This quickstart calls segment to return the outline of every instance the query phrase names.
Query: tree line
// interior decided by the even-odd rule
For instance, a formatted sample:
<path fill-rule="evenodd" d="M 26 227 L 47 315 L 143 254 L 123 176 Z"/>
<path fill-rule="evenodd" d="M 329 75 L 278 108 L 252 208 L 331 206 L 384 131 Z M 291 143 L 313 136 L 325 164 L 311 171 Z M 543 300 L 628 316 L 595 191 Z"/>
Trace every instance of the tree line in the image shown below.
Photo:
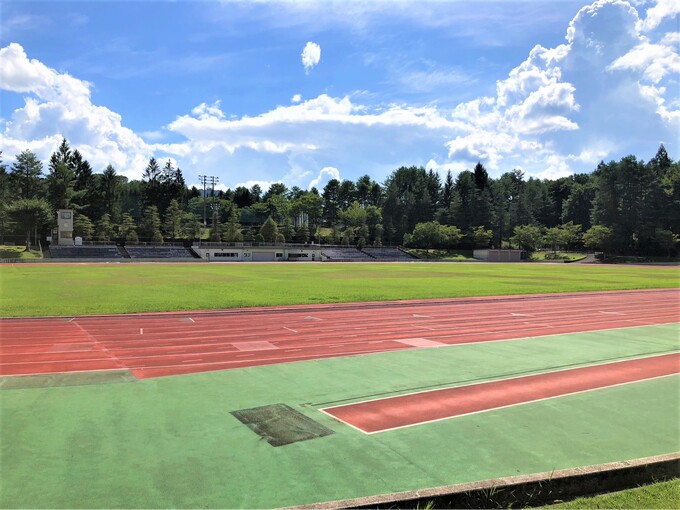
<path fill-rule="evenodd" d="M 0 151 L 0 241 L 42 239 L 56 226 L 56 209 L 74 209 L 74 235 L 93 241 L 134 243 L 144 241 L 156 243 L 207 238 L 213 241 L 312 242 L 358 246 L 404 245 L 424 248 L 443 247 L 471 248 L 486 247 L 512 247 L 532 251 L 539 248 L 562 249 L 588 248 L 622 254 L 669 255 L 675 252 L 680 231 L 680 163 L 671 159 L 662 144 L 653 158 L 646 162 L 631 156 L 599 165 L 592 172 L 551 180 L 528 177 L 518 168 L 493 179 L 481 163 L 454 176 L 450 171 L 442 180 L 437 172 L 414 166 L 397 168 L 382 184 L 365 175 L 355 181 L 331 179 L 323 189 L 304 190 L 277 182 L 264 191 L 259 185 L 214 191 L 187 187 L 181 171 L 168 160 L 164 165 L 151 157 L 140 180 L 128 180 L 109 165 L 99 173 L 64 139 L 47 164 L 47 172 L 33 151 L 26 150 L 17 155 L 12 166 L 3 165 Z"/>

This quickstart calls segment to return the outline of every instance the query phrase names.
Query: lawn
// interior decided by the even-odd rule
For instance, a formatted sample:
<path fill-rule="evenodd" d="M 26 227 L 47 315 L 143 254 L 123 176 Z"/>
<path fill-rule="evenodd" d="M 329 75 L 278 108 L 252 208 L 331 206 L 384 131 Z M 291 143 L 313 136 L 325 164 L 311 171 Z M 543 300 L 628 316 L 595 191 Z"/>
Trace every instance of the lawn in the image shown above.
<path fill-rule="evenodd" d="M 0 248 L 0 259 L 35 259 L 40 258 L 40 252 L 35 250 L 26 251 L 24 246 L 10 246 L 2 245 Z"/>
<path fill-rule="evenodd" d="M 72 315 L 210 309 L 277 305 L 389 300 L 443 298 L 475 296 L 680 287 L 680 270 L 676 267 L 647 267 L 594 265 L 500 264 L 485 263 L 463 264 L 434 263 L 306 264 L 301 263 L 261 264 L 116 264 L 21 264 L 0 266 L 0 307 L 4 316 Z"/>
<path fill-rule="evenodd" d="M 580 498 L 567 502 L 546 507 L 546 510 L 553 509 L 581 509 L 585 508 L 592 509 L 664 509 L 677 508 L 680 501 L 680 477 L 672 480 L 648 485 L 628 490 L 586 498 Z"/>

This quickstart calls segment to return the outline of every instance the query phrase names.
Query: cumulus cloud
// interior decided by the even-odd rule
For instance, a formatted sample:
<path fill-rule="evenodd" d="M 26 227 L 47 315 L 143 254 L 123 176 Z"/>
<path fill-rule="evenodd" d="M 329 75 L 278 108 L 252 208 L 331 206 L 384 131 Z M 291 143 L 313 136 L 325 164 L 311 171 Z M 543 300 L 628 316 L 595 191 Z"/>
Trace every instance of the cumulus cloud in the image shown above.
<path fill-rule="evenodd" d="M 302 99 L 302 98 L 301 94 L 294 94 L 291 99 L 291 102 L 294 103 L 300 103 Z"/>
<path fill-rule="evenodd" d="M 318 176 L 311 181 L 308 186 L 308 189 L 315 187 L 320 190 L 331 180 L 334 179 L 340 180 L 340 173 L 338 169 L 333 167 L 323 167 L 320 171 Z"/>
<path fill-rule="evenodd" d="M 646 18 L 640 22 L 640 29 L 644 31 L 651 31 L 660 25 L 663 20 L 680 14 L 680 4 L 675 0 L 657 0 L 656 5 L 646 10 Z"/>
<path fill-rule="evenodd" d="M 301 56 L 303 65 L 307 73 L 319 63 L 321 55 L 321 49 L 319 45 L 315 43 L 310 41 L 305 46 L 302 52 Z"/>
<path fill-rule="evenodd" d="M 675 50 L 672 44 L 652 44 L 647 41 L 645 41 L 636 46 L 624 55 L 616 59 L 608 68 L 610 70 L 621 70 L 630 69 L 639 71 L 643 74 L 644 78 L 655 84 L 660 82 L 663 78 L 669 74 L 676 74 L 680 73 L 680 56 Z M 665 41 L 674 40 L 669 37 Z"/>
<path fill-rule="evenodd" d="M 0 134 L 0 143 L 7 158 L 29 148 L 44 160 L 58 147 L 62 137 L 67 138 L 90 162 L 95 170 L 102 169 L 110 163 L 122 174 L 132 177 L 140 176 L 152 151 L 142 139 L 131 130 L 123 126 L 121 116 L 105 107 L 91 104 L 89 83 L 53 69 L 34 59 L 29 59 L 22 46 L 16 43 L 12 43 L 0 50 L 0 86 L 2 90 L 27 94 L 24 98 L 24 106 L 13 111 L 10 119 L 4 119 L 4 128 Z"/>
<path fill-rule="evenodd" d="M 498 80 L 495 96 L 483 97 L 458 105 L 451 116 L 466 124 L 462 132 L 447 143 L 450 159 L 472 162 L 479 159 L 495 170 L 523 165 L 532 175 L 552 178 L 566 175 L 587 165 L 593 166 L 610 151 L 618 148 L 617 144 L 606 144 L 608 150 L 586 151 L 583 146 L 606 135 L 625 144 L 627 140 L 648 141 L 652 152 L 660 139 L 668 139 L 673 130 L 669 122 L 678 117 L 678 112 L 670 107 L 678 101 L 667 82 L 680 71 L 680 59 L 676 51 L 677 33 L 667 34 L 656 44 L 641 32 L 642 27 L 657 26 L 662 18 L 674 12 L 668 3 L 662 1 L 648 11 L 646 20 L 642 23 L 637 11 L 629 2 L 622 0 L 598 0 L 581 9 L 566 28 L 566 43 L 553 48 L 534 47 L 525 61 L 511 71 L 506 79 Z"/>

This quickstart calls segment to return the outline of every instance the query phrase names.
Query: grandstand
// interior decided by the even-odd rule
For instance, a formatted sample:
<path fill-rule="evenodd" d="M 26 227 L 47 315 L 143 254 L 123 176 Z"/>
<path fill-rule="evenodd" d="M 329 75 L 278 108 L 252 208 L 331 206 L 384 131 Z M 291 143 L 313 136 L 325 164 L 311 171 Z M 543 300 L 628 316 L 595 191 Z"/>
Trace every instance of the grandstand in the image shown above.
<path fill-rule="evenodd" d="M 193 254 L 189 249 L 179 246 L 132 246 L 128 245 L 125 248 L 131 259 L 165 259 L 169 258 L 176 259 L 191 259 L 195 258 Z"/>
<path fill-rule="evenodd" d="M 76 258 L 87 259 L 99 259 L 124 258 L 116 245 L 71 246 L 65 246 L 51 245 L 49 249 L 51 258 L 66 259 Z"/>
<path fill-rule="evenodd" d="M 396 247 L 366 247 L 361 250 L 375 259 L 384 260 L 413 260 L 416 258 Z"/>
<path fill-rule="evenodd" d="M 328 261 L 369 261 L 374 260 L 372 256 L 353 247 L 339 247 L 322 247 L 322 254 Z"/>

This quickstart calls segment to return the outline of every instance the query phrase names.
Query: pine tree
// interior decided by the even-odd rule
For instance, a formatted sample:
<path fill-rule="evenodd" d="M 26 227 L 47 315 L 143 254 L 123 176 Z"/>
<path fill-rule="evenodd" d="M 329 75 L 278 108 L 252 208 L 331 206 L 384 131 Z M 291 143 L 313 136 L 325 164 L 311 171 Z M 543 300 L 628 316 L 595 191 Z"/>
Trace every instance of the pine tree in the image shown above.
<path fill-rule="evenodd" d="M 94 226 L 91 220 L 85 215 L 80 213 L 76 213 L 74 217 L 73 226 L 73 235 L 78 236 L 85 240 L 89 240 L 93 237 L 94 231 Z"/>
<path fill-rule="evenodd" d="M 97 224 L 96 233 L 97 241 L 108 242 L 112 241 L 115 235 L 115 228 L 111 221 L 111 217 L 108 213 L 104 213 Z"/>
<path fill-rule="evenodd" d="M 28 149 L 16 156 L 16 160 L 10 169 L 9 180 L 11 189 L 14 189 L 16 197 L 25 199 L 36 198 L 41 186 L 41 181 L 43 165 L 34 153 Z"/>
<path fill-rule="evenodd" d="M 237 219 L 239 219 L 238 208 L 235 206 L 233 206 L 230 213 L 229 219 L 225 227 L 225 230 L 223 234 L 223 240 L 227 242 L 239 242 L 243 241 L 243 235 L 241 231 L 241 226 Z"/>
<path fill-rule="evenodd" d="M 119 227 L 119 234 L 127 243 L 135 244 L 139 242 L 139 239 L 136 230 L 136 226 L 133 217 L 128 213 L 124 213 L 122 217 L 121 223 Z"/>
<path fill-rule="evenodd" d="M 161 232 L 160 233 L 161 222 L 157 207 L 152 205 L 145 208 L 143 215 L 142 222 L 140 226 L 140 231 L 143 237 L 149 239 L 156 244 L 163 244 L 163 238 Z"/>
<path fill-rule="evenodd" d="M 276 223 L 270 215 L 260 228 L 260 234 L 264 239 L 265 242 L 274 242 L 278 233 L 278 227 Z"/>
<path fill-rule="evenodd" d="M 177 200 L 176 199 L 172 199 L 165 213 L 163 225 L 163 230 L 166 236 L 172 239 L 180 238 L 182 215 L 182 211 Z"/>

